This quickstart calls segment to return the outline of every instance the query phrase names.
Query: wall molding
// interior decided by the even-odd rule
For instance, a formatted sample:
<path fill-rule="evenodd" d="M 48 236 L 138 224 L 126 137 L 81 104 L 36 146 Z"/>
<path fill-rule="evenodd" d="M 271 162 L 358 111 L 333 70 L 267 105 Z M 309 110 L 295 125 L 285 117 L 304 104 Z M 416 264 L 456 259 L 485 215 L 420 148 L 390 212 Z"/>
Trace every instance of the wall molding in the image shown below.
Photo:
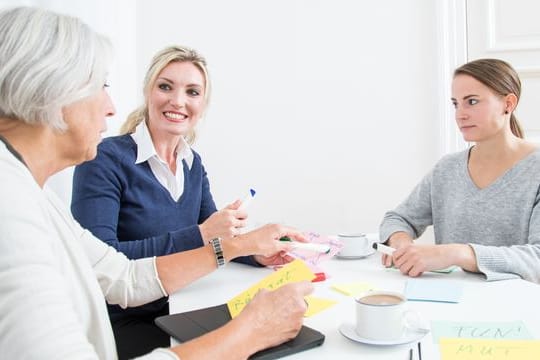
<path fill-rule="evenodd" d="M 487 11 L 488 15 L 487 18 L 488 46 L 485 52 L 497 52 L 520 51 L 540 50 L 540 40 L 537 36 L 529 40 L 503 41 L 500 37 L 500 35 L 497 29 L 502 27 L 497 27 L 497 20 L 501 17 L 501 12 L 494 0 L 488 0 L 487 5 Z"/>

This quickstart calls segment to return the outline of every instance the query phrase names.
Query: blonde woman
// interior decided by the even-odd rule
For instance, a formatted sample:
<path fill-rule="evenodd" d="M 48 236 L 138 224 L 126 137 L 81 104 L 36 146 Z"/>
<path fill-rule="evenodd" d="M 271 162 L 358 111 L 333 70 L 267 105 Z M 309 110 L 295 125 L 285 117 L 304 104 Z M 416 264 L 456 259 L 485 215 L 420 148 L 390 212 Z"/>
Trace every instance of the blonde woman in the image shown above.
<path fill-rule="evenodd" d="M 247 211 L 239 209 L 240 201 L 234 202 L 218 212 L 212 196 L 208 178 L 200 156 L 191 147 L 195 139 L 195 129 L 207 107 L 210 93 L 210 82 L 205 59 L 194 50 L 180 46 L 170 46 L 157 53 L 152 60 L 144 81 L 144 104 L 130 115 L 122 127 L 120 136 L 105 139 L 99 146 L 96 160 L 78 166 L 75 170 L 73 184 L 72 211 L 76 219 L 96 236 L 133 259 L 161 255 L 198 248 L 216 238 L 227 238 L 238 235 L 246 220 Z M 167 299 L 165 298 L 139 308 L 123 310 L 117 306 L 109 307 L 119 353 L 131 357 L 157 346 L 165 346 L 170 338 L 154 324 L 154 318 L 168 313 Z M 290 259 L 279 256 L 274 258 L 248 257 L 236 260 L 253 265 L 279 264 Z"/>

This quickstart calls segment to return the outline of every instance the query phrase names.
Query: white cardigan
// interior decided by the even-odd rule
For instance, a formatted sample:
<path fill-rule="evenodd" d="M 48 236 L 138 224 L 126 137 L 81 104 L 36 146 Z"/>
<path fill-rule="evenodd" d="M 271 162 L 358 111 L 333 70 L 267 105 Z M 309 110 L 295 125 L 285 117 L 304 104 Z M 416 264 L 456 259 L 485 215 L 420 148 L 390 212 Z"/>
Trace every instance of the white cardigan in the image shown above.
<path fill-rule="evenodd" d="M 117 359 L 117 354 L 113 335 L 104 300 L 112 304 L 119 304 L 124 307 L 141 305 L 166 295 L 157 274 L 154 258 L 130 260 L 95 237 L 76 222 L 69 211 L 51 191 L 41 189 L 27 168 L 9 152 L 4 144 L 0 141 L 0 358 L 9 359 Z M 150 359 L 179 359 L 169 350 L 159 349 L 143 357 Z"/>

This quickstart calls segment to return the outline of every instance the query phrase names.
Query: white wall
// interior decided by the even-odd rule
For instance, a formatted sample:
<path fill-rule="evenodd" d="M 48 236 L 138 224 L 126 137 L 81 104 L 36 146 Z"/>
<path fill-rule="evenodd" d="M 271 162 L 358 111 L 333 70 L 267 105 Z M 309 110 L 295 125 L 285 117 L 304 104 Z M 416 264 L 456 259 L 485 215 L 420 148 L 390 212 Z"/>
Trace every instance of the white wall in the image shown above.
<path fill-rule="evenodd" d="M 440 88 L 449 85 L 439 83 L 440 45 L 438 41 L 437 2 L 429 0 L 388 0 L 372 1 L 324 0 L 216 0 L 92 1 L 43 0 L 27 1 L 1 0 L 0 4 L 36 4 L 80 16 L 96 29 L 111 37 L 116 48 L 117 61 L 112 70 L 111 93 L 119 114 L 109 123 L 113 134 L 127 114 L 141 99 L 142 78 L 152 55 L 163 47 L 175 43 L 192 46 L 205 55 L 209 63 L 213 84 L 212 102 L 195 147 L 201 154 L 210 177 L 213 194 L 219 207 L 245 195 L 251 186 L 259 192 L 250 209 L 252 222 L 280 221 L 302 229 L 330 234 L 351 231 L 375 232 L 385 211 L 397 205 L 441 155 Z M 51 180 L 50 184 L 69 203 L 71 188 L 69 171 Z"/>
<path fill-rule="evenodd" d="M 252 204 L 251 215 L 255 222 L 281 221 L 302 229 L 331 234 L 346 231 L 375 232 L 385 211 L 396 206 L 438 159 L 438 87 L 449 85 L 437 83 L 438 52 L 436 14 L 436 2 L 425 0 L 348 1 L 344 0 L 200 1 L 138 0 L 138 77 L 141 82 L 146 67 L 153 53 L 164 46 L 175 43 L 192 46 L 205 55 L 209 63 L 214 88 L 211 106 L 195 148 L 202 154 L 218 207 L 242 196 L 252 187 L 258 191 L 257 198 Z"/>

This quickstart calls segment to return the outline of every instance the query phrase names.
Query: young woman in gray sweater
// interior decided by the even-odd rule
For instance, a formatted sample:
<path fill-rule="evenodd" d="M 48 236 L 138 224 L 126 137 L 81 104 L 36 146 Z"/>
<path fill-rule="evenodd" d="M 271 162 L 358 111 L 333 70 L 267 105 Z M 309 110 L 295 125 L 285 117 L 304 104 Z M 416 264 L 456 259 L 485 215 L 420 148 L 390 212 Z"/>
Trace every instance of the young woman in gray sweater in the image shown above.
<path fill-rule="evenodd" d="M 521 91 L 521 83 L 516 71 L 506 62 L 495 59 L 480 59 L 468 63 L 455 70 L 452 86 L 452 101 L 454 105 L 456 122 L 466 142 L 475 143 L 468 150 L 444 156 L 397 208 L 386 213 L 380 228 L 380 240 L 397 249 L 391 256 L 384 255 L 382 261 L 385 266 L 395 265 L 404 274 L 417 277 L 424 272 L 456 265 L 468 271 L 483 273 L 487 280 L 500 280 L 520 277 L 529 281 L 540 282 L 540 194 L 540 152 L 535 144 L 524 140 L 522 130 L 514 115 Z M 415 244 L 413 240 L 419 237 L 429 225 L 434 225 L 435 245 Z"/>

